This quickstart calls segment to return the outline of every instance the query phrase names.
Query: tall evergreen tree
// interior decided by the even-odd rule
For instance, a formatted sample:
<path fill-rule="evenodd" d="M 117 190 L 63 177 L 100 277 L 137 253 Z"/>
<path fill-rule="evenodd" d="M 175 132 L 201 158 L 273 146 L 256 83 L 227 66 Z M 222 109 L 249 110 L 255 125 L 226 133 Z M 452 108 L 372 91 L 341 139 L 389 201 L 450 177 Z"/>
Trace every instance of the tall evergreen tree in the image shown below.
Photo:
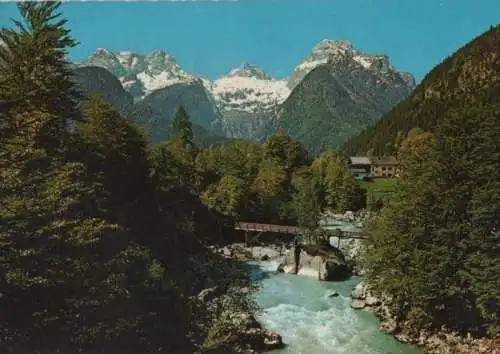
<path fill-rule="evenodd" d="M 137 230 L 141 229 L 145 226 L 144 217 L 154 217 L 154 212 L 149 207 L 154 206 L 150 202 L 152 190 L 149 180 L 150 165 L 149 167 L 145 138 L 131 123 L 121 116 L 119 112 L 108 105 L 99 97 L 92 96 L 84 105 L 83 112 L 84 121 L 78 125 L 78 135 L 81 146 L 79 159 L 84 162 L 97 181 L 102 184 L 108 195 L 106 199 L 108 216 L 112 221 Z"/>
<path fill-rule="evenodd" d="M 179 139 L 183 141 L 187 144 L 192 144 L 193 140 L 192 124 L 189 119 L 188 115 L 183 106 L 179 106 L 174 114 L 172 121 L 171 138 L 175 139 Z"/>
<path fill-rule="evenodd" d="M 4 28 L 0 32 L 0 39 L 5 43 L 0 48 L 0 100 L 9 102 L 10 119 L 18 116 L 14 113 L 28 109 L 35 111 L 45 111 L 49 114 L 37 116 L 37 121 L 18 122 L 17 128 L 29 128 L 38 146 L 50 152 L 62 149 L 67 139 L 67 131 L 71 121 L 80 119 L 77 108 L 80 95 L 72 80 L 71 71 L 65 58 L 68 48 L 74 47 L 76 43 L 69 35 L 70 31 L 65 28 L 66 20 L 61 20 L 56 12 L 60 6 L 60 2 L 24 2 L 17 5 L 22 17 L 22 21 L 14 21 L 17 30 Z"/>
<path fill-rule="evenodd" d="M 91 345 L 104 347 L 108 344 L 140 342 L 140 338 L 129 336 L 145 325 L 141 306 L 132 300 L 139 289 L 147 287 L 139 281 L 149 278 L 144 270 L 149 261 L 147 252 L 131 244 L 128 236 L 120 226 L 107 221 L 100 201 L 106 198 L 102 187 L 82 163 L 65 161 L 65 155 L 60 153 L 67 136 L 66 119 L 79 115 L 73 100 L 74 88 L 65 81 L 66 69 L 60 55 L 72 42 L 68 40 L 60 22 L 58 27 L 51 24 L 56 16 L 52 13 L 59 5 L 54 3 L 22 3 L 19 7 L 28 24 L 20 33 L 3 29 L 2 34 L 7 43 L 2 53 L 2 67 L 0 71 L 1 99 L 8 102 L 9 110 L 0 113 L 7 129 L 2 129 L 0 139 L 3 147 L 0 157 L 0 271 L 2 286 L 0 305 L 3 325 L 0 340 L 1 352 L 14 346 L 14 352 L 23 352 L 31 348 L 52 350 L 56 347 L 85 347 Z M 135 288 L 129 283 L 133 272 L 136 276 Z"/>

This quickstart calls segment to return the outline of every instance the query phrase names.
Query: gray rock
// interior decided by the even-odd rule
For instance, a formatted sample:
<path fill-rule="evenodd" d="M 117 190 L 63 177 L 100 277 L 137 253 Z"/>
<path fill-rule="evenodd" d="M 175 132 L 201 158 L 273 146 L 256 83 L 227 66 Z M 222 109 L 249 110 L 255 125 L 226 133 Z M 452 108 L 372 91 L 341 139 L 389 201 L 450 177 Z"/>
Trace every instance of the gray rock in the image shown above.
<path fill-rule="evenodd" d="M 252 257 L 256 259 L 261 259 L 265 256 L 267 256 L 267 260 L 271 259 L 275 259 L 279 257 L 280 255 L 280 250 L 273 247 L 263 247 L 257 246 L 251 248 Z"/>
<path fill-rule="evenodd" d="M 381 300 L 376 297 L 371 295 L 367 295 L 369 296 L 366 296 L 365 301 L 367 306 L 377 306 L 381 304 Z"/>
<path fill-rule="evenodd" d="M 351 298 L 354 299 L 362 300 L 365 299 L 366 295 L 366 286 L 364 282 L 359 282 L 354 288 L 351 293 Z"/>
<path fill-rule="evenodd" d="M 366 305 L 366 303 L 362 300 L 361 300 L 356 299 L 351 302 L 351 307 L 355 309 L 363 309 Z"/>
<path fill-rule="evenodd" d="M 278 268 L 278 272 L 282 271 L 289 274 L 312 277 L 322 281 L 345 280 L 350 276 L 350 270 L 341 252 L 337 249 L 333 247 L 322 247 L 315 245 L 303 245 L 305 246 L 294 247 L 289 251 Z M 298 264 L 295 262 L 298 257 Z"/>
<path fill-rule="evenodd" d="M 231 249 L 227 246 L 222 249 L 222 254 L 226 257 L 232 257 L 233 253 Z"/>
<path fill-rule="evenodd" d="M 210 301 L 216 297 L 220 295 L 221 292 L 218 286 L 213 286 L 215 287 L 208 288 L 201 291 L 197 296 L 198 300 L 204 303 Z"/>
<path fill-rule="evenodd" d="M 264 345 L 266 350 L 270 350 L 279 349 L 283 347 L 283 343 L 282 338 L 278 333 L 266 331 L 264 337 Z"/>

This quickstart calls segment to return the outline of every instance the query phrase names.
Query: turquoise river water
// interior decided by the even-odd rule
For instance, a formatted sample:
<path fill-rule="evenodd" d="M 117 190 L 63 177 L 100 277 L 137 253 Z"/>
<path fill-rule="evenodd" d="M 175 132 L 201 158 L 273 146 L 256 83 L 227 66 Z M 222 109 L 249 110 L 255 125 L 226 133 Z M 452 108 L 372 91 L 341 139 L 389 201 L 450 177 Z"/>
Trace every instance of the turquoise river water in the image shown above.
<path fill-rule="evenodd" d="M 372 314 L 366 311 L 351 309 L 350 304 L 350 291 L 362 279 L 355 277 L 343 282 L 322 282 L 315 279 L 280 273 L 276 273 L 278 261 L 254 263 L 250 264 L 254 281 L 259 285 L 259 289 L 255 295 L 256 300 L 263 310 L 257 317 L 266 329 L 280 333 L 287 348 L 275 353 L 315 354 L 422 354 L 421 350 L 401 343 L 392 337 L 383 333 L 378 330 L 378 319 Z M 334 290 L 340 294 L 338 297 L 328 297 Z"/>

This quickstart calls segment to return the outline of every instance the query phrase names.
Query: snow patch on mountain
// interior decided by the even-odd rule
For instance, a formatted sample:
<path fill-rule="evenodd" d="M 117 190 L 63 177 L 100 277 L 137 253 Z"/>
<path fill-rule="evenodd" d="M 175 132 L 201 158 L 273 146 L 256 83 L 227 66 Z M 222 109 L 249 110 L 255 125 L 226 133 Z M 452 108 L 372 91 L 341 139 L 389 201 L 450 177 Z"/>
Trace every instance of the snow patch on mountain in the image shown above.
<path fill-rule="evenodd" d="M 365 53 L 354 48 L 351 42 L 344 40 L 328 40 L 326 39 L 321 41 L 313 48 L 311 52 L 294 70 L 288 81 L 288 87 L 292 89 L 311 71 L 318 66 L 329 63 L 333 65 L 359 65 L 364 69 L 384 74 L 389 72 L 398 73 L 390 63 L 388 57 L 384 55 L 374 55 Z M 410 86 L 414 86 L 414 80 L 411 74 L 399 73 Z"/>
<path fill-rule="evenodd" d="M 328 59 L 326 58 L 317 60 L 309 61 L 305 61 L 298 65 L 295 70 L 305 70 L 310 71 L 316 67 L 320 65 L 325 64 L 328 62 Z"/>
<path fill-rule="evenodd" d="M 361 56 L 357 55 L 359 56 L 354 56 L 353 59 L 364 67 L 368 69 L 372 64 L 369 57 Z"/>
<path fill-rule="evenodd" d="M 181 82 L 187 82 L 191 78 L 174 76 L 168 71 L 163 71 L 155 75 L 152 75 L 145 72 L 138 73 L 137 77 L 144 87 L 146 91 L 145 94 L 149 93 L 156 90 Z"/>
<path fill-rule="evenodd" d="M 312 50 L 295 68 L 288 78 L 281 80 L 273 79 L 257 66 L 244 62 L 238 67 L 230 70 L 228 74 L 213 81 L 203 77 L 197 77 L 185 71 L 171 55 L 162 50 L 156 50 L 146 55 L 142 55 L 127 51 L 113 52 L 103 48 L 97 50 L 77 66 L 99 66 L 110 70 L 120 81 L 125 89 L 138 101 L 154 91 L 180 83 L 202 85 L 207 92 L 208 99 L 222 115 L 222 122 L 226 135 L 236 137 L 250 137 L 276 115 L 278 108 L 289 96 L 291 92 L 309 72 L 321 65 L 329 65 L 342 73 L 343 80 L 350 80 L 360 73 L 369 77 L 375 75 L 376 83 L 386 82 L 390 85 L 401 85 L 411 89 L 415 86 L 415 79 L 410 73 L 399 72 L 392 67 L 387 56 L 368 54 L 355 49 L 349 41 L 341 40 L 321 40 Z M 398 84 L 393 78 L 399 75 L 401 79 Z"/>
<path fill-rule="evenodd" d="M 183 70 L 177 63 L 173 57 L 162 50 L 156 50 L 147 55 L 136 54 L 130 51 L 112 52 L 103 48 L 99 48 L 94 52 L 79 66 L 91 66 L 91 65 L 103 67 L 111 71 L 114 75 L 118 77 L 124 88 L 133 94 L 136 100 L 140 99 L 153 91 L 181 82 L 190 82 L 195 78 Z"/>
<path fill-rule="evenodd" d="M 218 105 L 220 110 L 239 110 L 252 113 L 253 112 L 268 110 L 283 102 L 289 96 L 290 91 L 285 80 L 275 80 L 268 76 L 259 68 L 248 63 L 244 63 L 239 67 L 230 71 L 227 76 L 215 80 L 211 86 L 211 92 Z"/>

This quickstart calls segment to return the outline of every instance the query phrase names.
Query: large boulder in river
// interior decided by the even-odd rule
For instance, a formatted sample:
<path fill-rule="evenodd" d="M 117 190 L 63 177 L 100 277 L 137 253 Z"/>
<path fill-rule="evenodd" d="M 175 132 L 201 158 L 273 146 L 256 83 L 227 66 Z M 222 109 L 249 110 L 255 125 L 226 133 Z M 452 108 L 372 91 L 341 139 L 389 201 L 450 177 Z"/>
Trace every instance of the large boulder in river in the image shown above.
<path fill-rule="evenodd" d="M 350 275 L 350 269 L 343 255 L 337 248 L 326 245 L 300 245 L 292 247 L 278 268 L 279 271 L 291 274 L 313 277 L 319 280 L 326 281 L 341 281 L 347 279 Z"/>
<path fill-rule="evenodd" d="M 272 247 L 264 247 L 256 246 L 251 248 L 252 258 L 260 260 L 264 260 L 263 257 L 267 258 L 266 260 L 276 259 L 276 258 L 280 257 L 281 253 L 279 249 Z"/>

